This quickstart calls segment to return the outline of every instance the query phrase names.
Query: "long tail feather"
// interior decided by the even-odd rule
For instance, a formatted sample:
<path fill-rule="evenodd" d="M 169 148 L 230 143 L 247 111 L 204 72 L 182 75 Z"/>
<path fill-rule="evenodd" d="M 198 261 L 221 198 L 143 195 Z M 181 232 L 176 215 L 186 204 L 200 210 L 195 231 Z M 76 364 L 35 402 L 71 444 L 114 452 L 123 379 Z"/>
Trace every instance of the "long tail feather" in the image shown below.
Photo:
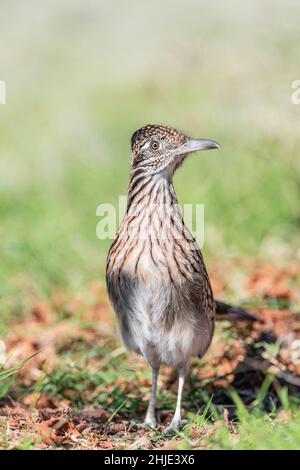
<path fill-rule="evenodd" d="M 257 321 L 262 322 L 257 316 L 242 309 L 225 303 L 219 300 L 215 300 L 216 306 L 216 320 L 240 321 Z"/>

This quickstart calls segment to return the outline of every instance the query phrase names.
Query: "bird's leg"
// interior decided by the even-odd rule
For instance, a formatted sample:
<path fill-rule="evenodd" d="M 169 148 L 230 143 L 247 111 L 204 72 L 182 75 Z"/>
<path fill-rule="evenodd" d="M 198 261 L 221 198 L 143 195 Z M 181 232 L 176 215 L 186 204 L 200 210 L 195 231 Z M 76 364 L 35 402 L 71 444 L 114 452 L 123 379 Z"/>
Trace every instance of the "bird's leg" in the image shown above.
<path fill-rule="evenodd" d="M 183 367 L 179 369 L 179 375 L 178 390 L 176 406 L 175 412 L 172 420 L 170 424 L 166 429 L 165 432 L 166 434 L 170 434 L 174 433 L 175 430 L 179 430 L 186 422 L 181 419 L 181 405 L 182 401 L 183 389 L 185 381 L 185 377 L 186 369 L 187 368 Z"/>
<path fill-rule="evenodd" d="M 152 382 L 150 398 L 144 422 L 144 424 L 149 426 L 151 427 L 155 427 L 157 423 L 155 414 L 156 410 L 156 406 L 157 384 L 158 374 L 159 372 L 159 368 L 152 368 Z"/>

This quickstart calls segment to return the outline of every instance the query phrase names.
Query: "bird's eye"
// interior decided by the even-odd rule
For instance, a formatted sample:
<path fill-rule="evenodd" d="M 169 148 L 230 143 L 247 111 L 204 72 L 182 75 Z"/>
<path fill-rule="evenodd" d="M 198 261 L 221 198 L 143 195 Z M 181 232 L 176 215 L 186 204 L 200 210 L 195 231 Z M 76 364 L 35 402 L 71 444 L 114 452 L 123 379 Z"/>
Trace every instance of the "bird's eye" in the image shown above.
<path fill-rule="evenodd" d="M 154 140 L 151 142 L 151 149 L 154 150 L 158 150 L 160 146 L 160 143 L 158 141 Z"/>

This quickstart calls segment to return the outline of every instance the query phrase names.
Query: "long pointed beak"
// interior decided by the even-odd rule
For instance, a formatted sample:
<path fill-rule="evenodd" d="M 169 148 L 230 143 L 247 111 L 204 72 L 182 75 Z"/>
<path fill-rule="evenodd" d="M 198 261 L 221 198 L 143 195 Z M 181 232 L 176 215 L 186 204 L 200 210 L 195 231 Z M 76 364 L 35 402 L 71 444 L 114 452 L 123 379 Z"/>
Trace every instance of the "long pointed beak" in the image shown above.
<path fill-rule="evenodd" d="M 179 155 L 177 156 L 189 153 L 194 152 L 212 149 L 218 149 L 221 147 L 216 141 L 205 139 L 188 139 L 183 145 L 179 147 L 175 154 Z"/>

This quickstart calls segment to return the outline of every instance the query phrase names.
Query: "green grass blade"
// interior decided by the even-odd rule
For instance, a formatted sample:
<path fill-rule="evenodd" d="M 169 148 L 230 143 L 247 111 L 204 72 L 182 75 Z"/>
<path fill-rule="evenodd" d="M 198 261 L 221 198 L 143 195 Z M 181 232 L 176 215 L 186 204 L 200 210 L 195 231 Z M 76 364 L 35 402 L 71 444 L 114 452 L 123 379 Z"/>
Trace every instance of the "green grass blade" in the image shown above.
<path fill-rule="evenodd" d="M 11 376 L 17 372 L 20 369 L 31 359 L 39 353 L 37 352 L 35 353 L 34 353 L 22 361 L 17 365 L 9 369 L 4 371 L 0 371 L 0 381 L 1 381 Z"/>

